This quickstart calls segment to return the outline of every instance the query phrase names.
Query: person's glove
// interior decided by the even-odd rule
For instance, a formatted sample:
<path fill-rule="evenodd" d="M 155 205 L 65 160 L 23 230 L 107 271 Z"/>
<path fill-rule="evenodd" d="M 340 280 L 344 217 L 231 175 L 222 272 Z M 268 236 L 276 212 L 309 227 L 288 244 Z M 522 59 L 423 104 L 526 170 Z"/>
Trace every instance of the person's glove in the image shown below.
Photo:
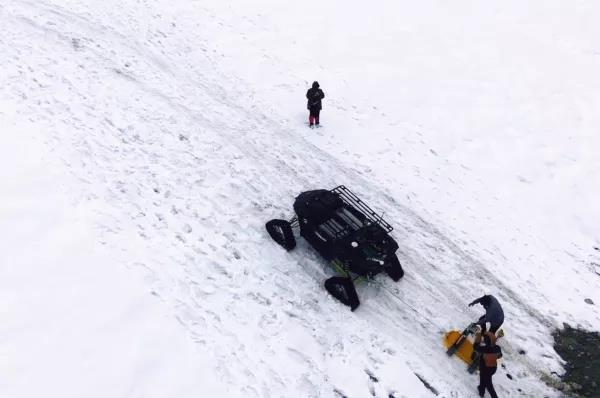
<path fill-rule="evenodd" d="M 470 307 L 471 307 L 476 303 L 472 302 L 467 305 Z"/>

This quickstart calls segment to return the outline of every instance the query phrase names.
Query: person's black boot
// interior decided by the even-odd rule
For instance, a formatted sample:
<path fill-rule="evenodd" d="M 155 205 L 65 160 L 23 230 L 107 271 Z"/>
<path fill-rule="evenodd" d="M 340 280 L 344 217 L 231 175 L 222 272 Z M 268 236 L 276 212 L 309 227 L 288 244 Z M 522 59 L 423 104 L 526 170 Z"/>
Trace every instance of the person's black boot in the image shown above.
<path fill-rule="evenodd" d="M 480 397 L 483 397 L 485 393 L 485 388 L 484 388 L 481 386 L 477 386 L 478 392 Z"/>

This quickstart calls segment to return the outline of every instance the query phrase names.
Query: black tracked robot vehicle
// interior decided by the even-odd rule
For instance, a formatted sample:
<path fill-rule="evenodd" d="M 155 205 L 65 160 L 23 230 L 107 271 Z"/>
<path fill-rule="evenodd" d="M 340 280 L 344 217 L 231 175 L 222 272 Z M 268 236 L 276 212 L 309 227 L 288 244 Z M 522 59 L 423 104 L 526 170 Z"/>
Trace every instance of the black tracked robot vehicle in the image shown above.
<path fill-rule="evenodd" d="M 340 275 L 325 280 L 325 289 L 337 299 L 354 310 L 360 305 L 354 282 L 358 279 L 369 279 L 384 271 L 396 282 L 405 274 L 395 253 L 399 244 L 388 234 L 394 229 L 357 196 L 344 186 L 339 186 L 331 190 L 322 189 L 303 192 L 296 198 L 293 206 L 296 214 L 290 221 L 274 219 L 266 223 L 266 228 L 271 238 L 288 251 L 293 249 L 296 245 L 293 229 L 299 229 L 300 234 L 327 260 L 333 265 Z"/>

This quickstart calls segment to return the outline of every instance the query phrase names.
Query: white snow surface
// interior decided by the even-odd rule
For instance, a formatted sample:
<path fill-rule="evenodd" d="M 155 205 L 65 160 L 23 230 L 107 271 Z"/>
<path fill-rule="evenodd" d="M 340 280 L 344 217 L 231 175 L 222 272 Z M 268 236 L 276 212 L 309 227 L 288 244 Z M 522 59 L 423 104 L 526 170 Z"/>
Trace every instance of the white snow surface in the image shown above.
<path fill-rule="evenodd" d="M 494 379 L 500 397 L 555 397 L 561 395 L 540 380 L 546 375 L 563 372 L 562 361 L 552 347 L 551 331 L 565 323 L 600 331 L 600 156 L 600 78 L 600 3 L 589 1 L 454 1 L 306 2 L 256 1 L 21 1 L 5 0 L 0 7 L 0 397 L 434 397 L 476 397 L 477 376 L 467 374 L 464 364 L 446 356 L 441 340 L 445 330 L 463 327 L 481 314 L 481 308 L 468 308 L 467 303 L 486 292 L 498 296 L 506 313 L 503 366 Z M 289 254 L 269 239 L 263 224 L 271 218 L 290 218 L 294 198 L 301 191 L 347 185 L 392 223 L 406 277 L 396 284 L 381 274 L 375 284 L 358 287 L 362 305 L 353 313 L 325 293 L 323 282 L 333 271 L 303 240 Z M 320 130 L 307 129 L 304 92 L 317 79 L 326 93 Z"/>

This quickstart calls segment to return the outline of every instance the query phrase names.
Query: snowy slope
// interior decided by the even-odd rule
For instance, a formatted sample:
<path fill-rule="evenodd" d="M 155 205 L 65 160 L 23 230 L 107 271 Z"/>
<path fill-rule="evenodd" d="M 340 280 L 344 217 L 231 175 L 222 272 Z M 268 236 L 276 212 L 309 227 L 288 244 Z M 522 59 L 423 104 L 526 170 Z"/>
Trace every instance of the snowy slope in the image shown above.
<path fill-rule="evenodd" d="M 507 312 L 506 367 L 496 378 L 500 396 L 557 396 L 539 380 L 542 373 L 561 372 L 560 361 L 551 347 L 550 329 L 566 321 L 599 330 L 600 310 L 582 299 L 600 303 L 598 276 L 594 272 L 600 210 L 592 198 L 600 164 L 592 149 L 598 146 L 598 81 L 592 78 L 600 60 L 594 41 L 598 6 L 582 1 L 565 9 L 560 2 L 546 2 L 536 10 L 525 10 L 517 1 L 486 9 L 466 1 L 449 7 L 430 0 L 418 6 L 386 1 L 379 8 L 343 2 L 288 4 L 264 0 L 253 2 L 9 2 L 0 5 L 0 27 L 3 181 L 11 181 L 2 200 L 2 318 L 2 375 L 0 396 L 33 397 L 44 391 L 50 396 L 385 396 L 433 397 L 418 377 L 427 381 L 442 397 L 473 397 L 476 383 L 459 362 L 446 358 L 440 343 L 443 330 L 463 326 L 479 314 L 465 305 L 485 291 L 498 295 Z M 293 197 L 302 190 L 341 184 L 349 185 L 392 222 L 407 275 L 398 285 L 382 277 L 382 284 L 360 288 L 361 307 L 353 314 L 325 294 L 322 283 L 330 271 L 305 243 L 289 254 L 272 243 L 263 229 L 266 219 L 290 215 Z M 319 79 L 327 93 L 321 131 L 305 130 L 304 91 L 312 79 Z"/>
<path fill-rule="evenodd" d="M 2 317 L 0 353 L 2 357 L 0 364 L 0 397 L 60 396 L 65 397 L 96 397 L 117 396 L 140 397 L 191 396 L 201 390 L 212 396 L 223 396 L 227 392 L 207 375 L 198 374 L 198 368 L 211 367 L 211 361 L 174 322 L 171 310 L 153 297 L 140 276 L 124 266 L 127 260 L 117 252 L 106 249 L 101 243 L 94 214 L 99 208 L 97 203 L 75 199 L 67 187 L 75 185 L 55 155 L 47 151 L 39 138 L 39 124 L 24 122 L 16 118 L 10 103 L 2 102 L 1 126 L 11 133 L 2 135 L 0 151 L 5 166 L 1 171 L 3 190 L 0 215 L 2 219 L 2 250 L 0 254 L 2 285 L 0 313 Z"/>

